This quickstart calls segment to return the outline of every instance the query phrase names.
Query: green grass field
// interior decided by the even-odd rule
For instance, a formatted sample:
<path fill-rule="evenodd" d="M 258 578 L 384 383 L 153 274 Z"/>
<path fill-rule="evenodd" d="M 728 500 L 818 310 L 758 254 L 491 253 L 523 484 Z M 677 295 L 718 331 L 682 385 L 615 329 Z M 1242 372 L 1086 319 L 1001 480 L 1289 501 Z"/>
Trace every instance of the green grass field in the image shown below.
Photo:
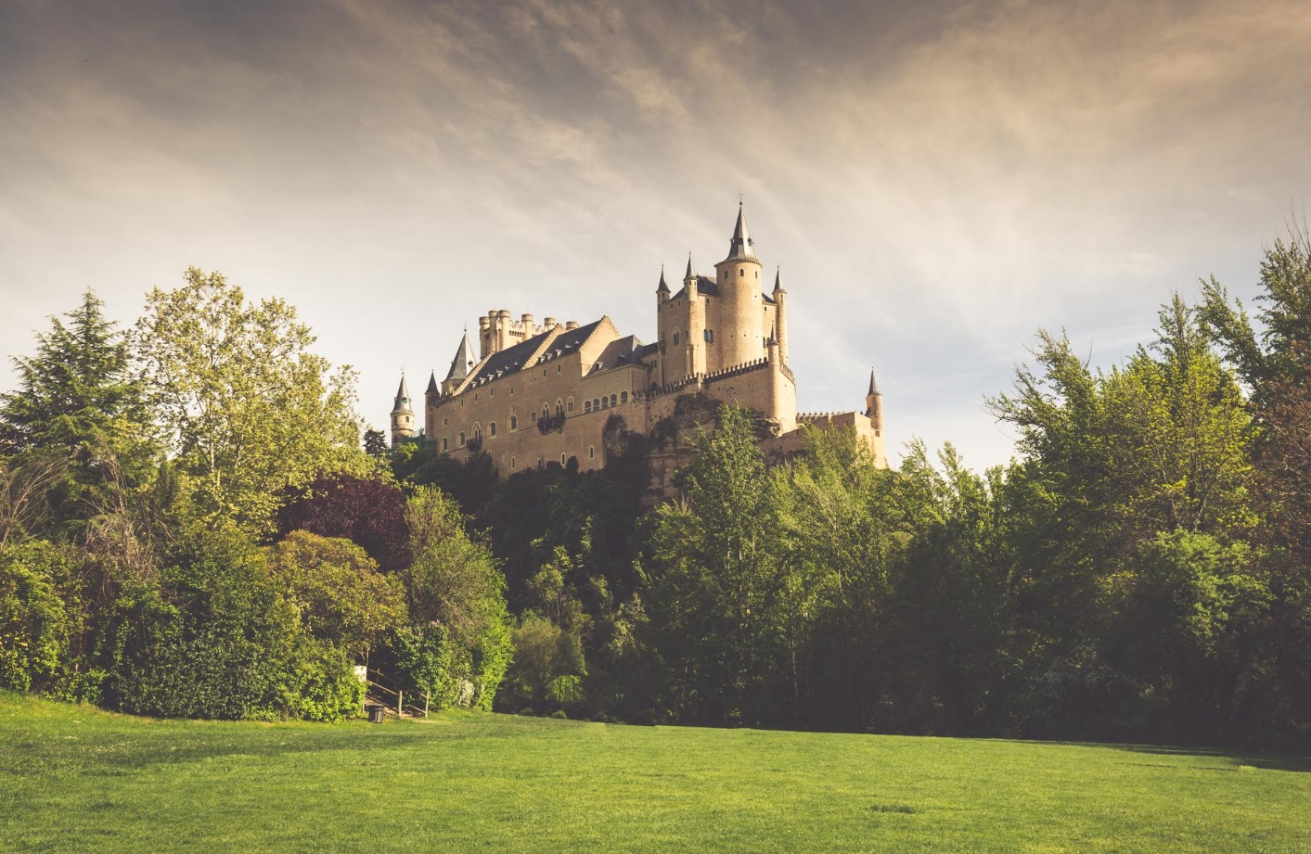
<path fill-rule="evenodd" d="M 142 719 L 0 693 L 0 851 L 361 851 L 492 851 L 501 852 L 744 851 L 761 852 L 1128 851 L 1267 852 L 1311 851 L 1311 762 L 1302 759 L 1117 746 L 607 725 L 453 712 L 430 720 L 346 725 L 224 723 Z"/>

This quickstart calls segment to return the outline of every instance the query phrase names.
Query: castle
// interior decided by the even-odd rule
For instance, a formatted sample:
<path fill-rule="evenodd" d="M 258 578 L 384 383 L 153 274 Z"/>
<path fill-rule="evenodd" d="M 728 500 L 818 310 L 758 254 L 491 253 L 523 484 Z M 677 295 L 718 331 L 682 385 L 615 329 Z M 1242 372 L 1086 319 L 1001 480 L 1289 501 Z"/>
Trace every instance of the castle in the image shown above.
<path fill-rule="evenodd" d="M 803 424 L 853 429 L 881 466 L 886 464 L 881 396 L 871 372 L 864 413 L 797 414 L 795 377 L 788 364 L 787 296 L 777 272 L 771 293 L 762 291 L 762 269 L 740 204 L 727 258 L 715 264 L 715 277 L 697 275 L 690 256 L 680 291 L 672 293 L 662 269 L 656 293 L 657 336 L 654 343 L 644 344 L 633 335 L 622 336 L 607 315 L 584 326 L 547 317 L 538 325 L 530 313 L 512 321 L 509 310 L 490 310 L 478 323 L 479 352 L 475 358 L 466 329 L 444 381 L 431 376 L 424 397 L 424 426 L 420 432 L 404 376 L 391 413 L 391 444 L 421 441 L 426 448 L 459 458 L 481 450 L 489 454 L 502 477 L 524 468 L 574 460 L 582 471 L 605 466 L 604 428 L 613 415 L 622 416 L 627 430 L 645 433 L 673 414 L 680 399 L 696 394 L 749 408 L 772 423 L 774 435 L 760 442 L 768 454 L 787 455 L 804 449 Z"/>

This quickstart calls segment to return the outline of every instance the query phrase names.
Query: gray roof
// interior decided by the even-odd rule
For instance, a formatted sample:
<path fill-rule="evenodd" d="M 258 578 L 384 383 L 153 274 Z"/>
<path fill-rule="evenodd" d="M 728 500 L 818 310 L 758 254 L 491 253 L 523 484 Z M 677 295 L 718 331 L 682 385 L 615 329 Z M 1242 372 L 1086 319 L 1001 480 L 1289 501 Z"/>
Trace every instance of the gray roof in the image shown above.
<path fill-rule="evenodd" d="M 466 331 L 465 331 L 446 378 L 448 380 L 462 380 L 466 378 L 472 368 L 476 366 L 477 360 L 474 356 Z"/>
<path fill-rule="evenodd" d="M 874 371 L 871 369 L 869 388 L 867 394 L 870 396 L 877 396 L 881 394 L 878 390 Z"/>
<path fill-rule="evenodd" d="M 737 219 L 733 235 L 730 242 L 730 249 L 726 261 L 741 260 L 758 261 L 754 251 L 754 242 L 750 236 L 745 218 L 744 209 L 740 202 Z"/>
<path fill-rule="evenodd" d="M 662 264 L 661 271 L 657 292 L 658 293 L 669 293 L 670 290 L 666 282 L 664 268 Z"/>
<path fill-rule="evenodd" d="M 440 390 L 435 377 L 435 371 L 430 374 L 430 379 L 426 391 L 426 395 L 440 395 Z"/>
<path fill-rule="evenodd" d="M 397 394 L 395 399 L 393 412 L 412 412 L 410 405 L 409 393 L 404 375 L 402 375 Z"/>
<path fill-rule="evenodd" d="M 519 371 L 529 366 L 526 362 L 542 344 L 552 330 L 548 330 L 540 334 L 490 356 L 469 383 L 468 388 L 483 385 L 505 375 Z M 576 351 L 598 325 L 599 321 L 564 332 L 555 338 L 548 350 L 540 356 L 536 363 L 542 363 Z"/>

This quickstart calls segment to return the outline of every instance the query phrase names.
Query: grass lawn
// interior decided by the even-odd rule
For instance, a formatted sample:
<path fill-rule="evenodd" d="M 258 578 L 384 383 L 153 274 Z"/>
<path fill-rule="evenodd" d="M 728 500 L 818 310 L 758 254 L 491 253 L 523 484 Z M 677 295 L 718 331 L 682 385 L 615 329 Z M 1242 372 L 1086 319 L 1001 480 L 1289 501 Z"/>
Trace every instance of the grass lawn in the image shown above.
<path fill-rule="evenodd" d="M 876 852 L 1017 851 L 1311 852 L 1311 761 L 1136 747 L 611 725 L 450 712 L 426 721 L 330 725 L 203 722 L 135 718 L 0 693 L 0 851 L 362 851 L 622 852 L 627 851 Z"/>

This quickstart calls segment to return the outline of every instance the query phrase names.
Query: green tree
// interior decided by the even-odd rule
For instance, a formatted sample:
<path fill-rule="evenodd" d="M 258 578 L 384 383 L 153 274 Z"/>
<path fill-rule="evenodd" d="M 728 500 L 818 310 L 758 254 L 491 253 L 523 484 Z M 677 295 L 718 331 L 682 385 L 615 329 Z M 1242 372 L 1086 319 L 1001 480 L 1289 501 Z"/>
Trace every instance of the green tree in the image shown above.
<path fill-rule="evenodd" d="M 666 672 L 668 711 L 677 719 L 697 723 L 750 724 L 768 720 L 786 679 L 786 656 L 776 620 L 780 580 L 778 552 L 770 504 L 770 483 L 753 425 L 745 410 L 723 407 L 714 433 L 699 428 L 693 440 L 693 459 L 674 478 L 681 498 L 657 509 L 652 536 L 653 566 L 648 600 L 654 632 L 653 644 Z"/>
<path fill-rule="evenodd" d="M 454 500 L 434 487 L 419 487 L 410 498 L 406 514 L 411 540 L 412 564 L 400 573 L 407 591 L 411 624 L 420 628 L 435 624 L 444 627 L 451 646 L 456 674 L 474 684 L 473 705 L 489 709 L 513 655 L 509 615 L 504 595 L 505 581 L 489 548 L 466 532 L 467 520 Z"/>
<path fill-rule="evenodd" d="M 406 617 L 404 591 L 399 579 L 379 573 L 376 564 L 363 549 L 349 540 L 323 537 L 304 531 L 293 531 L 284 539 L 268 549 L 268 564 L 273 577 L 281 582 L 287 598 L 297 609 L 304 629 L 316 639 L 330 643 L 356 659 L 367 662 L 370 651 L 384 632 L 404 624 Z"/>
<path fill-rule="evenodd" d="M 287 490 L 306 487 L 320 473 L 348 471 L 363 475 L 370 466 L 358 445 L 359 429 L 354 409 L 354 373 L 348 366 L 332 371 L 327 361 L 309 350 L 315 339 L 308 327 L 297 321 L 295 309 L 278 298 L 248 303 L 241 289 L 220 275 L 190 268 L 182 287 L 168 292 L 156 288 L 147 295 L 146 312 L 136 326 L 132 345 L 145 370 L 151 402 L 185 474 L 190 478 L 195 508 L 214 526 L 230 518 L 260 534 L 272 532 L 273 516 Z"/>
<path fill-rule="evenodd" d="M 79 306 L 61 319 L 52 317 L 50 331 L 36 335 L 36 355 L 13 359 L 19 389 L 0 395 L 0 447 L 29 460 L 35 457 L 62 459 L 60 477 L 48 489 L 53 524 L 62 527 L 102 512 L 113 490 L 134 487 L 151 477 L 156 456 L 140 384 L 135 377 L 126 339 L 103 314 L 103 302 L 87 289 Z"/>

